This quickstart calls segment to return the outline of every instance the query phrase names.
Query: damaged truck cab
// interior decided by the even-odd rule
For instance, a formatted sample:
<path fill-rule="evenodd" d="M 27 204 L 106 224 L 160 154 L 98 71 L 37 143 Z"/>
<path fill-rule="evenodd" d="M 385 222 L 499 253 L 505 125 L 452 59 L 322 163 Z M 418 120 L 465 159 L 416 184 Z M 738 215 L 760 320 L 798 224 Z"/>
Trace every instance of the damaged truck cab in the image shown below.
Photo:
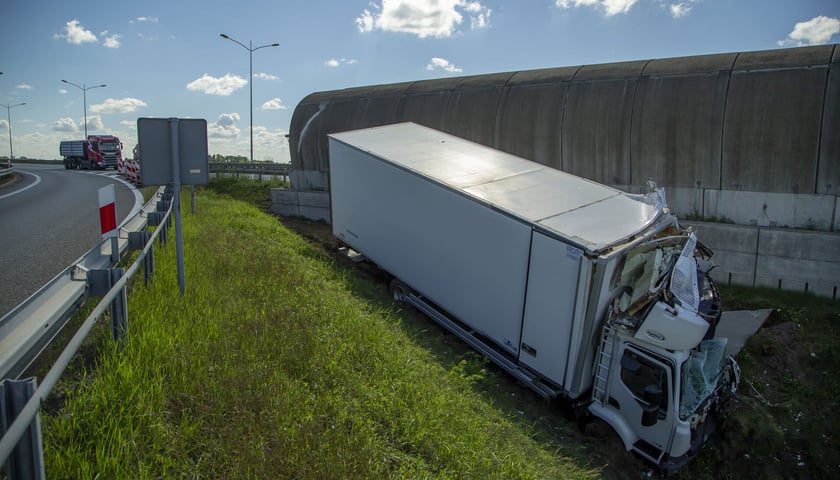
<path fill-rule="evenodd" d="M 596 371 L 589 410 L 612 426 L 619 435 L 627 450 L 632 450 L 666 470 L 676 470 L 695 455 L 713 429 L 717 411 L 737 387 L 740 375 L 737 363 L 725 354 L 726 340 L 713 337 L 721 312 L 719 295 L 713 281 L 702 268 L 711 253 L 698 243 L 694 233 L 677 228 L 675 219 L 664 231 L 623 255 L 613 273 L 613 295 L 609 305 L 597 355 Z"/>

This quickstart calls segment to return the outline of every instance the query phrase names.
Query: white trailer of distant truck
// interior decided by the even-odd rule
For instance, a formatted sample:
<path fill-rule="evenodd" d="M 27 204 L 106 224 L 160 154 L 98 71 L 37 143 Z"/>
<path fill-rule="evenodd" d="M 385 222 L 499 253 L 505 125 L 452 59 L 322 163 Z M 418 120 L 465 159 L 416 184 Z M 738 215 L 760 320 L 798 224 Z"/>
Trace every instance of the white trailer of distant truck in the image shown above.
<path fill-rule="evenodd" d="M 331 216 L 333 235 L 393 276 L 393 298 L 411 303 L 544 397 L 565 397 L 613 427 L 626 447 L 666 470 L 675 470 L 692 458 L 707 439 L 717 415 L 739 382 L 738 365 L 723 352 L 727 340 L 712 338 L 721 311 L 716 287 L 701 267 L 711 253 L 668 211 L 662 189 L 635 196 L 481 145 L 412 123 L 406 123 L 329 135 Z"/>

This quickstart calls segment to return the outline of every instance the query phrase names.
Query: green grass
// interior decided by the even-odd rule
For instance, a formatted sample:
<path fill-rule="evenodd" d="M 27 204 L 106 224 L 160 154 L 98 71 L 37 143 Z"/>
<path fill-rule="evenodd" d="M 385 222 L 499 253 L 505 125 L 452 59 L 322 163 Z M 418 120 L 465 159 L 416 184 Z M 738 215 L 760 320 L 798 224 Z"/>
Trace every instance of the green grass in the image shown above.
<path fill-rule="evenodd" d="M 90 365 L 65 378 L 60 385 L 63 407 L 42 418 L 47 476 L 51 478 L 594 478 L 597 474 L 585 461 L 569 459 L 562 444 L 539 438 L 528 428 L 475 389 L 476 378 L 469 361 L 451 372 L 403 328 L 403 313 L 353 293 L 378 288 L 338 267 L 327 256 L 253 206 L 200 189 L 195 215 L 184 213 L 186 293 L 179 296 L 172 245 L 157 249 L 155 281 L 146 286 L 138 281 L 129 299 L 129 338 L 121 350 L 104 342 Z"/>
<path fill-rule="evenodd" d="M 799 293 L 770 289 L 729 286 L 722 289 L 726 306 L 730 309 L 776 308 L 764 326 L 747 344 L 738 359 L 742 369 L 742 383 L 732 412 L 722 432 L 722 444 L 726 446 L 717 459 L 724 471 L 731 471 L 740 477 L 767 478 L 840 478 L 840 464 L 837 460 L 837 453 L 840 449 L 840 417 L 837 413 L 840 395 L 840 320 L 840 301 Z"/>

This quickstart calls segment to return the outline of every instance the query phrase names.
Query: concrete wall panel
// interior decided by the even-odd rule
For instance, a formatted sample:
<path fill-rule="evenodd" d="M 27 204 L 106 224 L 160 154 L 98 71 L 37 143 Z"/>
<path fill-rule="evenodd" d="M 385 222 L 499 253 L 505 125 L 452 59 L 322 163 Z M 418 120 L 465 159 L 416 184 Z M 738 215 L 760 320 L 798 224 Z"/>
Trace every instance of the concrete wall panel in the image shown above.
<path fill-rule="evenodd" d="M 453 92 L 450 102 L 451 102 L 445 122 L 447 131 L 452 134 L 485 145 L 491 145 L 495 144 L 496 120 L 503 91 L 502 87 L 489 87 L 478 89 L 459 89 Z"/>
<path fill-rule="evenodd" d="M 827 72 L 826 67 L 813 69 L 781 70 L 733 73 L 730 83 L 724 123 L 722 189 L 783 192 L 788 193 L 815 193 L 821 112 Z"/>
<path fill-rule="evenodd" d="M 756 250 L 758 239 L 758 230 L 750 227 L 704 222 L 680 222 L 694 227 L 699 241 L 711 248 L 714 252 L 713 261 L 717 266 L 712 272 L 713 279 L 720 283 L 735 283 L 747 285 L 752 285 L 756 267 Z"/>
<path fill-rule="evenodd" d="M 739 53 L 733 68 L 737 71 L 795 68 L 826 64 L 831 61 L 833 46 L 829 45 L 758 51 Z"/>
<path fill-rule="evenodd" d="M 831 229 L 831 220 L 835 214 L 836 196 L 799 194 L 737 191 L 729 190 L 706 190 L 704 194 L 704 206 L 703 213 L 706 218 L 726 219 L 742 225 L 814 229 L 827 231 Z"/>
<path fill-rule="evenodd" d="M 660 59 L 651 60 L 644 69 L 643 76 L 676 75 L 699 74 L 707 74 L 731 70 L 738 55 L 737 53 L 728 53 L 724 54 L 717 54 L 694 56 Z"/>
<path fill-rule="evenodd" d="M 417 94 L 409 95 L 403 98 L 399 108 L 397 117 L 399 122 L 409 121 L 440 130 L 444 130 L 444 122 L 446 109 L 449 103 L 449 99 L 451 95 L 451 91 L 444 91 L 435 93 Z"/>
<path fill-rule="evenodd" d="M 627 185 L 631 183 L 630 160 L 630 129 L 637 79 L 621 79 L 571 83 L 562 121 L 561 147 L 562 157 L 562 169 L 567 172 L 605 184 Z"/>
<path fill-rule="evenodd" d="M 692 218 L 697 219 L 701 218 L 704 207 L 704 190 L 700 188 L 694 188 L 666 187 L 666 197 L 668 205 L 672 212 L 681 219 L 688 218 Z M 627 192 L 631 194 L 637 192 Z"/>
<path fill-rule="evenodd" d="M 569 83 L 556 83 L 528 86 L 515 86 L 507 89 L 501 103 L 496 131 L 496 142 L 494 148 L 562 170 L 561 157 L 561 134 L 560 121 Z"/>
<path fill-rule="evenodd" d="M 823 108 L 823 113 L 819 159 L 817 193 L 835 195 L 840 195 L 840 107 L 840 65 L 835 58 L 835 62 L 830 69 Z M 840 48 L 836 48 L 836 57 L 840 56 Z"/>
<path fill-rule="evenodd" d="M 712 75 L 692 76 L 644 77 L 639 82 L 633 119 L 631 153 L 632 165 L 631 180 L 632 184 L 642 184 L 650 178 L 661 185 L 676 187 L 693 187 L 720 188 L 721 129 L 728 81 L 728 73 L 717 73 Z"/>
<path fill-rule="evenodd" d="M 568 67 L 562 67 L 532 70 L 515 72 L 508 81 L 508 86 L 512 87 L 532 85 L 553 85 L 571 81 L 583 66 L 570 66 Z"/>

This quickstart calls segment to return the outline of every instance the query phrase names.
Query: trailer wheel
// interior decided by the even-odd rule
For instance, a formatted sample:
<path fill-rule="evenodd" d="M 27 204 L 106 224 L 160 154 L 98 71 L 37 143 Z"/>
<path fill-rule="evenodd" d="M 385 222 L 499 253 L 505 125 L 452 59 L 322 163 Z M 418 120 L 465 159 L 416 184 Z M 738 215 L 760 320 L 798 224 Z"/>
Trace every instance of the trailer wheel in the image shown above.
<path fill-rule="evenodd" d="M 400 303 L 405 302 L 407 298 L 409 289 L 407 285 L 395 278 L 391 281 L 390 285 L 390 289 L 391 295 L 394 301 Z"/>

